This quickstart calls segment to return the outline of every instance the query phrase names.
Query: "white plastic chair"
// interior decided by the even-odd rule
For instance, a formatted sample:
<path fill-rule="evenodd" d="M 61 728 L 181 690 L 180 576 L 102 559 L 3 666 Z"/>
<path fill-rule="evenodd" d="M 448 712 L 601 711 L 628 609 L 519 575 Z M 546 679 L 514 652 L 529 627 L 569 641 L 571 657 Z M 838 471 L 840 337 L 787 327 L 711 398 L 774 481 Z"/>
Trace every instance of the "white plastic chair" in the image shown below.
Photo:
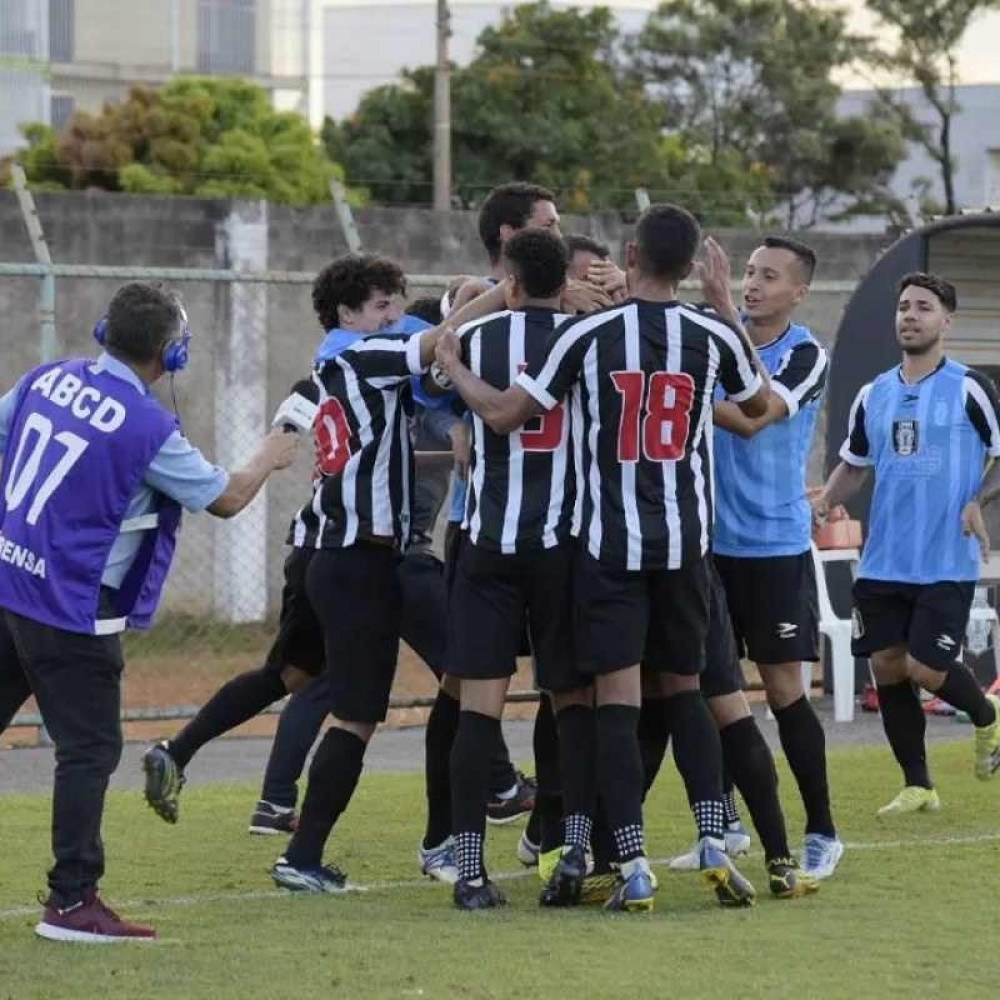
<path fill-rule="evenodd" d="M 974 606 L 970 609 L 969 624 L 976 622 L 988 622 L 990 626 L 990 634 L 993 652 L 995 677 L 1000 678 L 1000 619 L 994 606 Z"/>
<path fill-rule="evenodd" d="M 854 658 L 851 652 L 852 625 L 850 620 L 837 617 L 830 602 L 825 571 L 826 564 L 833 562 L 850 562 L 852 573 L 861 556 L 858 549 L 819 549 L 813 544 L 811 549 L 816 578 L 818 602 L 820 633 L 829 639 L 831 652 L 831 673 L 833 682 L 834 716 L 836 722 L 853 722 L 855 707 L 854 689 L 855 681 Z"/>

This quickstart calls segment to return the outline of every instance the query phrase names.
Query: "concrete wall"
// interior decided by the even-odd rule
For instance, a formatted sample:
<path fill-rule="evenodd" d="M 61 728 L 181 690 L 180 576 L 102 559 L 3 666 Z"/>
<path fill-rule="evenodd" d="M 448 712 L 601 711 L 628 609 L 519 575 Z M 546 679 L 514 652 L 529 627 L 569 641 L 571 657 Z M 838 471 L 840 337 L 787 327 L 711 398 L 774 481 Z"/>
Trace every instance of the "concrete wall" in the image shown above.
<path fill-rule="evenodd" d="M 320 332 L 312 311 L 308 284 L 253 285 L 234 307 L 232 289 L 224 283 L 185 281 L 172 284 L 185 301 L 194 334 L 191 368 L 175 378 L 178 405 L 187 435 L 210 456 L 217 455 L 222 437 L 216 421 L 217 397 L 226 372 L 239 371 L 243 359 L 232 352 L 262 351 L 264 374 L 259 380 L 263 414 L 271 414 L 293 383 L 307 371 Z M 98 193 L 39 195 L 36 202 L 55 262 L 198 268 L 229 267 L 233 259 L 226 226 L 233 209 L 253 217 L 258 205 L 210 200 L 134 197 Z M 427 210 L 370 208 L 356 214 L 364 247 L 394 255 L 411 274 L 446 275 L 487 271 L 472 212 L 438 215 Z M 346 249 L 331 206 L 304 210 L 268 206 L 266 259 L 269 269 L 313 272 Z M 170 609 L 203 613 L 219 601 L 210 568 L 239 558 L 226 554 L 225 527 L 203 515 L 188 517 L 166 600 Z M 0 281 L 0 390 L 6 391 L 23 372 L 38 362 L 37 278 L 2 277 Z M 120 281 L 91 278 L 57 279 L 57 332 L 61 354 L 93 353 L 92 328 Z M 284 532 L 293 511 L 309 496 L 309 457 L 304 454 L 293 470 L 275 477 L 267 489 L 266 518 L 269 610 L 275 612 L 279 604 Z M 807 235 L 821 261 L 818 281 L 854 283 L 865 272 L 885 241 L 814 233 Z M 12 193 L 0 191 L 0 262 L 31 262 L 32 252 Z M 832 344 L 848 292 L 822 290 L 821 284 L 802 309 L 802 317 L 825 343 Z M 589 233 L 609 243 L 618 257 L 628 232 L 617 216 L 566 217 L 563 230 Z M 233 318 L 256 306 L 266 323 L 266 344 L 245 346 Z M 724 232 L 717 234 L 733 255 L 735 274 L 758 241 L 755 233 Z M 236 451 L 249 452 L 264 426 L 242 428 Z M 811 477 L 821 476 L 823 427 L 818 430 Z M 169 403 L 169 383 L 160 384 L 159 393 Z"/>

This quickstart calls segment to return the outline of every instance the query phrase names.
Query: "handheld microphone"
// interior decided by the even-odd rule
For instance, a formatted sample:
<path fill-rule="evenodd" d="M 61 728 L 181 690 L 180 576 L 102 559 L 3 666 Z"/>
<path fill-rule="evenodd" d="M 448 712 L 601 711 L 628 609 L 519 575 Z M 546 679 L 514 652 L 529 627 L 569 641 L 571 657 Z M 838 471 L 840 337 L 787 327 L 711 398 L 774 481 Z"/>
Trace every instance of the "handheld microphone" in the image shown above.
<path fill-rule="evenodd" d="M 272 427 L 280 428 L 286 433 L 310 432 L 317 414 L 320 392 L 318 385 L 310 379 L 303 379 L 294 384 L 289 395 L 280 405 L 272 421 Z"/>

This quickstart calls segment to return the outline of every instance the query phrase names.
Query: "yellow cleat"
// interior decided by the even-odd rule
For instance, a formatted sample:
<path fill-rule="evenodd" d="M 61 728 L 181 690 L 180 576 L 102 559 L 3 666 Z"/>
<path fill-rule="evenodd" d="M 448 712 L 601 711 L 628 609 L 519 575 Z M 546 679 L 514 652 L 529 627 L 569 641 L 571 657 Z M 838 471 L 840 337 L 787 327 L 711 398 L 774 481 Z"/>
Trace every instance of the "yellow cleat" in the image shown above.
<path fill-rule="evenodd" d="M 877 816 L 887 818 L 921 811 L 926 812 L 933 812 L 939 810 L 941 805 L 937 791 L 919 786 L 906 786 L 892 801 L 877 810 Z"/>
<path fill-rule="evenodd" d="M 563 847 L 559 846 L 549 851 L 539 853 L 538 858 L 538 867 L 537 869 L 539 878 L 543 884 L 547 884 L 551 879 L 562 856 L 563 851 Z"/>
<path fill-rule="evenodd" d="M 992 694 L 987 696 L 987 700 L 992 704 L 996 712 L 996 717 L 993 724 L 975 729 L 975 776 L 981 780 L 989 780 L 1000 768 L 1000 697 Z"/>

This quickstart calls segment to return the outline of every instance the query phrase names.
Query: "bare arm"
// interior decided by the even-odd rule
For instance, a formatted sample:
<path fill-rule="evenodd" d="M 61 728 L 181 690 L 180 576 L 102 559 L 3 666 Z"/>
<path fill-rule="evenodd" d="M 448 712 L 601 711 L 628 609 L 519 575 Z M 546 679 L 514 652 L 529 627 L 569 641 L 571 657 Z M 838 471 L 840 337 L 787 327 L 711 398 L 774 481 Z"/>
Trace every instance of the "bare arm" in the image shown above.
<path fill-rule="evenodd" d="M 764 413 L 757 417 L 748 417 L 738 405 L 727 400 L 720 400 L 713 405 L 713 414 L 716 425 L 745 439 L 750 439 L 766 427 L 783 419 L 788 415 L 787 403 L 776 393 L 770 392 L 767 398 Z"/>
<path fill-rule="evenodd" d="M 294 459 L 299 445 L 299 438 L 297 434 L 274 430 L 265 437 L 254 454 L 244 466 L 231 472 L 226 488 L 220 496 L 207 507 L 208 512 L 218 517 L 226 519 L 233 517 L 249 505 L 272 472 L 288 467 Z"/>
<path fill-rule="evenodd" d="M 856 466 L 841 460 L 831 473 L 821 492 L 812 501 L 815 518 L 821 522 L 826 518 L 831 507 L 845 503 L 858 492 L 868 477 L 870 466 Z"/>
<path fill-rule="evenodd" d="M 516 384 L 502 391 L 495 388 L 473 374 L 460 360 L 460 342 L 454 334 L 448 333 L 438 341 L 437 358 L 438 364 L 447 372 L 454 386 L 470 409 L 479 415 L 496 434 L 508 434 L 525 423 L 529 419 L 543 412 L 544 408 L 526 391 Z"/>

